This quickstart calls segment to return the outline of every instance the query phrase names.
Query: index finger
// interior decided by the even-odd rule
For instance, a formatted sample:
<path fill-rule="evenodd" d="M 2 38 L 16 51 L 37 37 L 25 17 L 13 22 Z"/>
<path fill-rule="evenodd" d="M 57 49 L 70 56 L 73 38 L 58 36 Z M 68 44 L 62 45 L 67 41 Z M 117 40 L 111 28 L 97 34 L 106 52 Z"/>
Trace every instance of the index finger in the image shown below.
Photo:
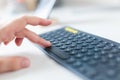
<path fill-rule="evenodd" d="M 27 26 L 27 24 L 34 25 L 39 25 L 46 26 L 52 23 L 50 20 L 44 19 L 34 16 L 24 16 L 21 18 L 26 24 Z"/>
<path fill-rule="evenodd" d="M 11 27 L 11 29 L 8 28 L 8 32 L 10 30 L 11 31 L 12 29 L 12 32 L 19 32 L 24 29 L 27 25 L 31 25 L 35 26 L 38 25 L 47 26 L 51 24 L 52 22 L 50 20 L 44 19 L 38 17 L 32 16 L 24 16 L 15 20 L 9 24 L 8 23 L 7 27 Z M 19 29 L 18 30 L 18 28 L 19 28 Z"/>
<path fill-rule="evenodd" d="M 34 16 L 24 16 L 15 21 L 20 22 L 21 22 L 25 24 L 26 26 L 27 24 L 34 25 L 39 25 L 46 26 L 52 23 L 50 20 L 44 19 Z"/>

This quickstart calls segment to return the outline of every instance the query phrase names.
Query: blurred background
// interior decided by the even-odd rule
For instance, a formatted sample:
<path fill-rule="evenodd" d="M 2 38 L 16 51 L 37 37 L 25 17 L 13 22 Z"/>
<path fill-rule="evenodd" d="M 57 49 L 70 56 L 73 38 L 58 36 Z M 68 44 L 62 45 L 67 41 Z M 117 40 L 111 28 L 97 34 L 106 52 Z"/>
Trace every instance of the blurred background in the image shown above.
<path fill-rule="evenodd" d="M 120 0 L 57 0 L 54 8 L 49 18 L 53 19 L 54 20 L 58 23 L 63 24 L 70 24 L 87 23 L 91 23 L 96 22 L 94 23 L 101 21 L 103 22 L 108 21 L 110 22 L 112 19 L 113 23 L 115 20 L 118 21 L 119 21 L 120 5 Z M 17 16 L 26 15 L 33 15 L 36 9 L 39 4 L 38 3 L 42 1 L 40 0 L 0 0 L 0 23 L 2 23 L 6 21 L 8 21 Z"/>

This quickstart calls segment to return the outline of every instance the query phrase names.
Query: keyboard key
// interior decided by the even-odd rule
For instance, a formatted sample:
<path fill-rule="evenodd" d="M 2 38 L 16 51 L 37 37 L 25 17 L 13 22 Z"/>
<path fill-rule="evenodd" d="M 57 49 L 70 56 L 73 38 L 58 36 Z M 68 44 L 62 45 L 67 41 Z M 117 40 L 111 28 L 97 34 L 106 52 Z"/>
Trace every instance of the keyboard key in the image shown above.
<path fill-rule="evenodd" d="M 48 50 L 57 56 L 62 59 L 68 59 L 70 56 L 61 50 L 57 49 L 59 48 L 53 47 L 48 48 L 46 49 Z"/>
<path fill-rule="evenodd" d="M 112 49 L 111 52 L 114 53 L 118 53 L 120 51 L 117 49 Z"/>
<path fill-rule="evenodd" d="M 101 55 L 105 56 L 106 54 L 107 56 L 107 52 L 105 51 L 101 51 L 101 53 L 100 51 Z"/>
<path fill-rule="evenodd" d="M 93 60 L 89 61 L 88 64 L 92 66 L 96 66 L 97 65 L 97 61 Z"/>
<path fill-rule="evenodd" d="M 89 56 L 93 56 L 95 54 L 93 52 L 89 52 L 85 55 Z"/>
<path fill-rule="evenodd" d="M 85 56 L 82 58 L 83 63 L 84 62 L 88 62 L 89 61 L 89 57 Z"/>
<path fill-rule="evenodd" d="M 102 56 L 101 59 L 101 63 L 105 64 L 108 63 L 108 58 L 104 56 Z"/>
<path fill-rule="evenodd" d="M 97 70 L 93 69 L 91 69 L 89 70 L 88 71 L 86 74 L 86 76 L 89 76 L 87 77 L 94 79 L 97 75 L 98 77 L 99 72 L 98 74 Z"/>
<path fill-rule="evenodd" d="M 76 59 L 72 57 L 68 59 L 67 62 L 69 63 L 73 63 L 77 60 Z"/>
<path fill-rule="evenodd" d="M 100 59 L 100 55 L 96 54 L 93 56 L 93 59 L 98 60 Z"/>
<path fill-rule="evenodd" d="M 100 49 L 98 48 L 94 48 L 94 52 L 100 52 Z"/>
<path fill-rule="evenodd" d="M 111 50 L 113 48 L 109 46 L 107 46 L 102 49 L 107 50 Z"/>
<path fill-rule="evenodd" d="M 77 54 L 77 51 L 73 51 L 75 50 L 72 51 L 68 54 L 73 55 Z"/>
<path fill-rule="evenodd" d="M 86 48 L 82 48 L 81 51 L 82 53 L 86 53 L 88 50 Z"/>
<path fill-rule="evenodd" d="M 117 67 L 117 62 L 113 61 L 109 61 L 108 64 L 108 68 L 110 68 L 115 69 L 113 68 Z"/>
<path fill-rule="evenodd" d="M 115 55 L 110 53 L 108 55 L 109 60 L 110 59 L 115 58 Z"/>
<path fill-rule="evenodd" d="M 96 45 L 100 42 L 97 41 L 94 41 L 90 44 L 95 45 Z"/>
<path fill-rule="evenodd" d="M 79 61 L 77 61 L 72 65 L 75 67 L 81 67 L 82 65 L 83 64 Z"/>
<path fill-rule="evenodd" d="M 106 75 L 110 78 L 116 77 L 117 73 L 115 70 L 111 69 L 109 71 L 108 69 Z"/>
<path fill-rule="evenodd" d="M 85 55 L 81 54 L 78 54 L 74 56 L 79 59 L 83 57 Z"/>
<path fill-rule="evenodd" d="M 86 47 L 89 49 L 93 49 L 95 47 L 91 45 L 90 45 Z"/>

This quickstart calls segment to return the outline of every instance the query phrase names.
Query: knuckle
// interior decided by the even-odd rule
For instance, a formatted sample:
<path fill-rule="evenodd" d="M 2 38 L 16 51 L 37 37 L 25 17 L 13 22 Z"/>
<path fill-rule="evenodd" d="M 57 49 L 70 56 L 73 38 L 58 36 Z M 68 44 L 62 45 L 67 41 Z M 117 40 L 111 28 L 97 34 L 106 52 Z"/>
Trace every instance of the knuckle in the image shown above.
<path fill-rule="evenodd" d="M 26 19 L 28 16 L 25 15 L 20 18 L 22 19 Z"/>
<path fill-rule="evenodd" d="M 20 17 L 20 21 L 21 20 L 26 22 L 28 20 L 28 16 L 24 15 L 25 16 Z"/>

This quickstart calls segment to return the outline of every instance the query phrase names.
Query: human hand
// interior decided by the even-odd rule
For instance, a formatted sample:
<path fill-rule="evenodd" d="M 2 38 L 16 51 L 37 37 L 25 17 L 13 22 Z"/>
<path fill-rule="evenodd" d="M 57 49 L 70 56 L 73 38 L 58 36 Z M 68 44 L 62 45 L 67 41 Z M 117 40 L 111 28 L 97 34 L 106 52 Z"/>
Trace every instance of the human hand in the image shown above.
<path fill-rule="evenodd" d="M 30 62 L 29 59 L 28 59 L 24 57 L 17 56 L 14 56 L 10 57 L 0 57 L 0 73 L 10 72 L 18 70 L 29 67 L 30 66 Z"/>
<path fill-rule="evenodd" d="M 10 42 L 15 39 L 15 42 L 17 46 L 20 46 L 24 38 L 26 38 L 35 43 L 40 45 L 44 47 L 48 47 L 52 45 L 51 44 L 50 42 L 43 39 L 38 36 L 38 35 L 31 31 L 26 28 L 27 25 L 32 25 L 34 26 L 39 25 L 46 26 L 52 23 L 51 22 L 51 21 L 43 19 L 33 16 L 26 16 L 19 18 L 10 23 L 1 29 L 0 30 L 0 40 L 1 44 L 2 42 L 6 45 Z M 27 58 L 23 57 L 18 57 L 18 56 L 16 57 L 0 57 L 0 73 L 4 73 L 5 72 L 18 70 L 24 68 L 29 67 L 30 63 L 30 62 Z"/>
<path fill-rule="evenodd" d="M 15 20 L 9 24 L 5 26 L 5 27 L 0 30 L 0 42 L 4 42 L 5 46 L 6 45 L 11 41 L 14 39 L 15 39 L 15 42 L 17 46 L 20 46 L 24 38 L 24 37 L 29 39 L 31 41 L 44 47 L 47 47 L 51 45 L 50 42 L 45 40 L 41 38 L 36 34 L 34 32 L 30 31 L 26 28 L 24 28 L 28 25 L 32 25 L 34 26 L 39 25 L 46 26 L 52 23 L 51 22 L 51 21 L 43 19 L 33 16 L 26 16 L 19 18 Z"/>

